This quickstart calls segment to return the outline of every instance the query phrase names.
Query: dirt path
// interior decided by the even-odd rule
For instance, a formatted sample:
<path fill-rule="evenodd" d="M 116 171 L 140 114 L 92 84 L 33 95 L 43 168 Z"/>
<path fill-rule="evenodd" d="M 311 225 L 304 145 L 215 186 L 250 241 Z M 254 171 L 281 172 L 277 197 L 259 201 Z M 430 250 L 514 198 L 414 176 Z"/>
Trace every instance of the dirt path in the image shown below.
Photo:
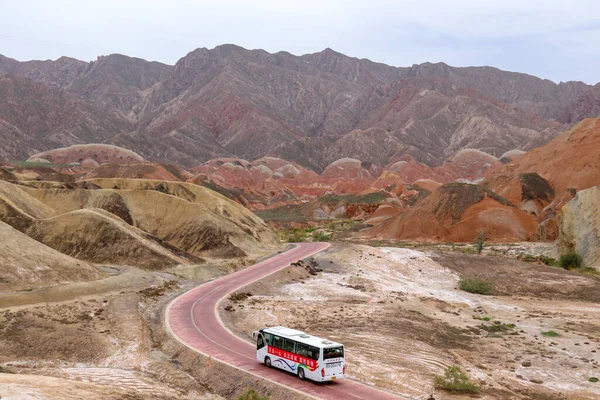
<path fill-rule="evenodd" d="M 167 280 L 162 275 L 155 272 L 151 272 L 132 267 L 115 267 L 110 269 L 114 275 L 101 280 L 46 287 L 35 291 L 27 292 L 0 293 L 0 309 L 10 308 L 12 309 L 44 303 L 54 303 L 58 302 L 71 301 L 76 299 L 83 300 L 100 295 L 123 291 L 136 291 L 154 284 L 159 284 Z"/>

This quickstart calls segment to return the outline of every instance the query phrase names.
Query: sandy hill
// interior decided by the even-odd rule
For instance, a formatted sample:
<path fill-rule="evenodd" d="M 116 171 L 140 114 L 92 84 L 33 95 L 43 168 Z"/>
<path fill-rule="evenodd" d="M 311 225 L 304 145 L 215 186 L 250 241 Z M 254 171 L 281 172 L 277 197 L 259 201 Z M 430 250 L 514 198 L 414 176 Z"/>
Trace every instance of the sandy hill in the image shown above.
<path fill-rule="evenodd" d="M 74 258 L 105 263 L 133 265 L 147 269 L 160 269 L 180 264 L 187 264 L 191 262 L 201 263 L 202 259 L 186 256 L 180 257 L 161 246 L 160 241 L 138 228 L 133 227 L 113 214 L 101 209 L 87 208 L 70 212 L 53 217 L 33 222 L 26 232 L 32 238 Z"/>
<path fill-rule="evenodd" d="M 168 181 L 184 181 L 193 175 L 178 167 L 169 164 L 149 163 L 121 163 L 119 164 L 108 164 L 102 165 L 85 175 L 83 179 L 104 178 L 119 178 L 142 179 L 150 179 Z"/>
<path fill-rule="evenodd" d="M 245 208 L 210 189 L 189 183 L 169 182 L 145 180 L 111 179 L 92 179 L 91 182 L 103 188 L 117 188 L 125 200 L 131 213 L 135 225 L 175 246 L 187 252 L 198 255 L 205 251 L 232 252 L 232 255 L 241 253 L 254 254 L 265 246 L 275 245 L 275 238 L 263 221 Z"/>
<path fill-rule="evenodd" d="M 16 184 L 0 181 L 0 221 L 33 238 L 39 246 L 45 245 L 77 259 L 98 263 L 132 265 L 148 269 L 160 269 L 178 264 L 193 264 L 203 262 L 202 257 L 234 257 L 255 256 L 273 249 L 277 244 L 275 237 L 263 222 L 243 207 L 208 189 L 191 184 L 143 180 L 117 179 L 98 179 L 93 182 L 82 182 L 75 188 L 67 188 L 68 184 L 55 183 L 47 185 Z"/>
<path fill-rule="evenodd" d="M 38 287 L 57 284 L 92 280 L 101 278 L 105 275 L 86 262 L 65 255 L 29 237 L 25 234 L 0 221 L 0 292 L 32 289 Z"/>

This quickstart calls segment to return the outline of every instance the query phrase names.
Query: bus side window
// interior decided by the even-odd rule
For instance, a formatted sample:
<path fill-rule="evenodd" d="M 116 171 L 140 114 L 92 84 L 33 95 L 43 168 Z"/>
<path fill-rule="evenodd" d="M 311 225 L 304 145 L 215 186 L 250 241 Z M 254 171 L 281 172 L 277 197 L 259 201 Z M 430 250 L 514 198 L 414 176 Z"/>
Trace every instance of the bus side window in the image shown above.
<path fill-rule="evenodd" d="M 264 334 L 265 340 L 267 345 L 273 345 L 273 335 L 265 332 Z"/>
<path fill-rule="evenodd" d="M 295 341 L 290 339 L 284 339 L 284 348 L 282 348 L 286 351 L 293 353 L 295 352 Z"/>
<path fill-rule="evenodd" d="M 319 358 L 320 353 L 320 349 L 317 347 L 312 346 L 308 346 L 308 357 L 314 360 L 318 360 Z"/>
<path fill-rule="evenodd" d="M 257 349 L 260 349 L 264 347 L 264 343 L 263 336 L 261 335 L 259 335 L 257 342 Z"/>
<path fill-rule="evenodd" d="M 273 346 L 277 348 L 282 349 L 283 347 L 282 338 L 274 335 L 273 338 Z"/>
<path fill-rule="evenodd" d="M 301 343 L 297 343 L 296 346 L 296 354 L 301 355 L 299 356 L 307 357 L 308 350 L 308 346 L 305 344 Z"/>

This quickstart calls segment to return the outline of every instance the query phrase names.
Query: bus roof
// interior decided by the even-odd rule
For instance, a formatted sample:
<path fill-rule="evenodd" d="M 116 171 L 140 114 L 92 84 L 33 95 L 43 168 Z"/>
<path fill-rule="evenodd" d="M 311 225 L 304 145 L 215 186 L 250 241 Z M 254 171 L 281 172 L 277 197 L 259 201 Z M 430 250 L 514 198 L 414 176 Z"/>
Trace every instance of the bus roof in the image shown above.
<path fill-rule="evenodd" d="M 305 332 L 300 331 L 285 327 L 279 326 L 274 327 L 270 327 L 262 329 L 262 331 L 286 338 L 292 339 L 298 342 L 317 347 L 322 348 L 332 347 L 339 346 L 343 346 L 342 344 L 326 339 L 306 334 Z"/>

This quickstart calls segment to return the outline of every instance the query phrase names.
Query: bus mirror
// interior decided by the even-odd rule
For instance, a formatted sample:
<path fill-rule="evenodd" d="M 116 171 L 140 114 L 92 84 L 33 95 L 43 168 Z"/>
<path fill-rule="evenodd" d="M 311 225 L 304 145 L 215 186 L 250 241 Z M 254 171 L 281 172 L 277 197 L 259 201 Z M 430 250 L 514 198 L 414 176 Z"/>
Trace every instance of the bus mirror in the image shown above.
<path fill-rule="evenodd" d="M 253 332 L 252 333 L 252 338 L 253 340 L 257 340 L 257 332 L 255 331 Z"/>

